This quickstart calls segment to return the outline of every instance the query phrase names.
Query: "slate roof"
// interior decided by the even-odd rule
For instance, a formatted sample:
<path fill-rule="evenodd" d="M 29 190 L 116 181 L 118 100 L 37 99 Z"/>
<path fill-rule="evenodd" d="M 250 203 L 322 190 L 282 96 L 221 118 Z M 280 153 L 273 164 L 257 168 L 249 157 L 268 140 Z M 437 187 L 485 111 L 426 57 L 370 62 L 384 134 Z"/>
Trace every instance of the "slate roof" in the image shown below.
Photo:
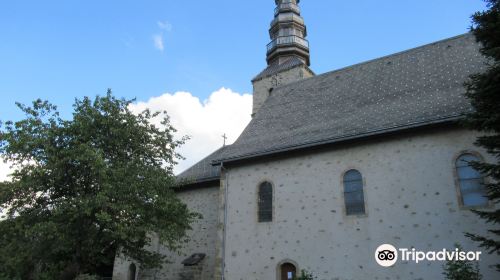
<path fill-rule="evenodd" d="M 239 160 L 322 144 L 331 143 L 436 123 L 454 120 L 471 110 L 470 104 L 463 94 L 465 90 L 463 84 L 470 74 L 479 72 L 485 68 L 485 58 L 479 54 L 479 47 L 471 33 L 459 36 L 338 70 L 282 86 L 275 89 L 234 144 L 219 152 L 218 159 L 213 162 Z"/>
<path fill-rule="evenodd" d="M 176 176 L 177 181 L 183 185 L 199 183 L 211 181 L 219 179 L 220 175 L 220 166 L 213 166 L 211 161 L 218 159 L 223 151 L 230 146 L 226 146 L 217 150 L 183 172 Z"/>
<path fill-rule="evenodd" d="M 303 61 L 296 57 L 293 57 L 281 64 L 274 64 L 270 65 L 260 73 L 254 78 L 253 77 L 252 82 L 258 80 L 268 77 L 280 72 L 288 70 L 297 66 L 301 65 L 314 74 L 315 73 L 311 70 L 309 68 Z"/>

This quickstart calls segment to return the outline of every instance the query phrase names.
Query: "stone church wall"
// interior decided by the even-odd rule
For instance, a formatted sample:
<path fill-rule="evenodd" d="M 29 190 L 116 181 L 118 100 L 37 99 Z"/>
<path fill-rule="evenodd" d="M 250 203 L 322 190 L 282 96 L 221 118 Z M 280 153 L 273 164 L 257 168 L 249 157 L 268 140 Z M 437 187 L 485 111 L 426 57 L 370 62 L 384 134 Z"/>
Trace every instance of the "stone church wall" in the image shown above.
<path fill-rule="evenodd" d="M 336 150 L 331 150 L 227 169 L 228 209 L 225 258 L 225 280 L 278 280 L 277 271 L 278 265 L 285 260 L 312 272 L 321 280 L 400 279 L 442 279 L 442 262 L 398 263 L 392 268 L 382 268 L 375 262 L 374 251 L 380 244 L 388 243 L 403 248 L 415 248 L 426 251 L 431 250 L 454 249 L 454 242 L 459 242 L 467 250 L 479 250 L 474 243 L 464 237 L 464 232 L 484 232 L 482 222 L 468 210 L 459 207 L 454 175 L 454 160 L 463 151 L 477 151 L 487 158 L 487 154 L 473 145 L 477 134 L 460 129 L 436 129 L 424 133 L 387 137 L 367 143 L 345 146 Z M 351 169 L 358 169 L 363 175 L 366 215 L 361 216 L 346 216 L 344 211 L 342 176 L 344 172 Z M 273 223 L 257 223 L 257 185 L 266 180 L 272 182 L 274 189 L 273 208 Z M 481 268 L 486 280 L 498 279 L 498 274 L 488 266 L 499 260 L 483 251 Z"/>
<path fill-rule="evenodd" d="M 137 279 L 144 280 L 158 280 L 162 279 L 175 280 L 203 280 L 214 279 L 216 253 L 218 241 L 217 232 L 218 215 L 219 193 L 219 186 L 216 182 L 213 187 L 203 188 L 180 192 L 179 191 L 178 196 L 191 210 L 202 214 L 203 218 L 191 226 L 194 229 L 188 232 L 190 240 L 179 253 L 171 252 L 154 241 L 150 249 L 165 254 L 169 263 L 165 264 L 162 269 L 152 270 L 142 270 L 138 267 Z M 132 261 L 121 258 L 117 258 L 115 261 L 113 280 L 128 280 L 129 267 Z M 183 260 L 196 253 L 202 253 L 206 255 L 202 262 L 197 266 L 184 267 L 181 263 Z"/>
<path fill-rule="evenodd" d="M 269 77 L 264 78 L 259 80 L 253 81 L 253 108 L 252 113 L 255 114 L 260 108 L 265 101 L 270 95 L 270 90 L 282 85 L 288 84 L 297 81 L 307 78 L 311 77 L 314 75 L 303 66 L 298 66 L 291 69 L 284 71 L 280 72 Z"/>

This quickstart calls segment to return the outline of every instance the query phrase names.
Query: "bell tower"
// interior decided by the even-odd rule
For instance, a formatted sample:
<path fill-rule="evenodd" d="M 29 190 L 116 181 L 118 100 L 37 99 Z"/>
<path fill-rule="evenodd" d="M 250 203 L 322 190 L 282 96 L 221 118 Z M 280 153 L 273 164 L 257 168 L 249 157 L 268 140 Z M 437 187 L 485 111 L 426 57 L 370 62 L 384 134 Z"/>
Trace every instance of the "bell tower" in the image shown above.
<path fill-rule="evenodd" d="M 309 66 L 310 65 L 309 50 L 309 43 L 305 38 L 307 35 L 307 30 L 303 19 L 300 14 L 300 9 L 298 4 L 301 0 L 274 0 L 277 6 L 275 9 L 274 15 L 269 32 L 272 41 L 267 46 L 267 61 L 268 65 L 277 63 L 281 64 L 285 62 L 290 58 L 294 57 L 299 59 Z"/>
<path fill-rule="evenodd" d="M 267 67 L 252 80 L 253 86 L 253 115 L 255 115 L 266 100 L 271 95 L 273 88 L 302 79 L 314 76 L 314 72 L 309 69 L 310 62 L 309 47 L 309 42 L 305 39 L 307 35 L 307 30 L 303 19 L 301 15 L 299 4 L 301 0 L 275 0 L 274 18 L 271 22 L 269 32 L 271 41 L 267 46 L 266 59 L 267 63 Z"/>

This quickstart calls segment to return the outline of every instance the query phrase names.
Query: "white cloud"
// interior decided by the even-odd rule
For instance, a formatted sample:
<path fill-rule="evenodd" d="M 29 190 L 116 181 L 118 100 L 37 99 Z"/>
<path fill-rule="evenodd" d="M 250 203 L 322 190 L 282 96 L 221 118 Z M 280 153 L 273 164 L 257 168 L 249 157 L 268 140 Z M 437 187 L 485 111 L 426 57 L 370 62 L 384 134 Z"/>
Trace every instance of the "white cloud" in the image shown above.
<path fill-rule="evenodd" d="M 173 25 L 166 21 L 161 22 L 163 21 L 158 21 L 157 24 L 159 28 L 168 32 L 172 31 Z"/>
<path fill-rule="evenodd" d="M 160 30 L 161 30 L 160 33 L 156 34 L 153 35 L 153 37 L 154 47 L 162 52 L 164 51 L 164 31 L 169 32 L 171 32 L 173 27 L 168 21 L 157 21 L 157 25 Z"/>
<path fill-rule="evenodd" d="M 180 173 L 217 149 L 223 146 L 223 133 L 227 136 L 226 144 L 230 144 L 234 142 L 244 129 L 251 119 L 252 96 L 249 94 L 240 94 L 226 88 L 222 88 L 212 93 L 206 100 L 201 100 L 188 92 L 165 93 L 160 96 L 151 98 L 146 102 L 139 102 L 135 104 L 131 104 L 130 108 L 133 112 L 138 113 L 148 108 L 152 111 L 161 111 L 166 110 L 170 117 L 171 123 L 177 130 L 176 136 L 179 140 L 183 135 L 188 135 L 192 138 L 186 142 L 183 146 L 179 148 L 178 152 L 186 158 L 177 165 L 174 170 L 176 174 Z M 7 180 L 11 170 L 10 165 L 6 163 L 0 158 L 0 181 Z"/>
<path fill-rule="evenodd" d="M 12 171 L 12 170 L 9 164 L 5 163 L 2 157 L 0 157 L 0 182 L 10 180 L 8 176 Z M 2 208 L 0 208 L 0 221 L 5 219 L 4 214 L 5 216 L 6 211 Z"/>
<path fill-rule="evenodd" d="M 9 164 L 4 162 L 2 157 L 0 157 L 0 182 L 5 181 L 9 179 L 8 175 L 12 172 Z"/>
<path fill-rule="evenodd" d="M 227 144 L 234 142 L 251 119 L 252 96 L 249 94 L 240 94 L 232 91 L 231 89 L 222 88 L 214 92 L 207 99 L 202 101 L 188 92 L 177 92 L 173 94 L 166 93 L 158 97 L 151 98 L 146 102 L 141 102 L 130 105 L 131 111 L 138 113 L 148 108 L 153 111 L 159 111 L 166 110 L 170 118 L 172 124 L 178 131 L 175 137 L 179 138 L 184 135 L 188 135 L 192 138 L 177 151 L 186 158 L 175 167 L 176 174 L 186 169 L 217 149 L 223 145 L 223 140 L 222 135 L 226 134 L 228 138 Z"/>
<path fill-rule="evenodd" d="M 164 49 L 163 36 L 162 34 L 157 34 L 153 35 L 153 40 L 155 48 L 163 52 Z"/>

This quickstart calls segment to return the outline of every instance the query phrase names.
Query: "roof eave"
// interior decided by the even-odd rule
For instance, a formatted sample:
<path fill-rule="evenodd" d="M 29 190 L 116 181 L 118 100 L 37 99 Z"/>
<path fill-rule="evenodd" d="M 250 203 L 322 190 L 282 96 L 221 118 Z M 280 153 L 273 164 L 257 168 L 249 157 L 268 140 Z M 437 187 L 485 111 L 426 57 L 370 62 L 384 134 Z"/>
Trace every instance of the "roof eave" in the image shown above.
<path fill-rule="evenodd" d="M 285 152 L 296 151 L 311 148 L 323 145 L 333 144 L 342 142 L 343 143 L 350 141 L 363 139 L 364 138 L 402 131 L 438 124 L 456 122 L 464 118 L 465 114 L 458 114 L 456 115 L 448 116 L 427 121 L 408 124 L 409 125 L 391 127 L 372 131 L 366 133 L 350 135 L 328 139 L 297 145 L 276 149 L 234 157 L 221 159 L 212 161 L 212 165 L 219 165 L 223 163 L 228 164 L 226 163 L 238 162 L 252 159 L 255 159 L 271 155 L 285 153 Z"/>
<path fill-rule="evenodd" d="M 220 180 L 220 176 L 214 176 L 212 177 L 208 177 L 199 179 L 187 180 L 183 180 L 179 181 L 177 185 L 179 188 L 181 190 L 186 187 L 190 186 L 203 185 L 212 182 L 217 182 Z"/>

